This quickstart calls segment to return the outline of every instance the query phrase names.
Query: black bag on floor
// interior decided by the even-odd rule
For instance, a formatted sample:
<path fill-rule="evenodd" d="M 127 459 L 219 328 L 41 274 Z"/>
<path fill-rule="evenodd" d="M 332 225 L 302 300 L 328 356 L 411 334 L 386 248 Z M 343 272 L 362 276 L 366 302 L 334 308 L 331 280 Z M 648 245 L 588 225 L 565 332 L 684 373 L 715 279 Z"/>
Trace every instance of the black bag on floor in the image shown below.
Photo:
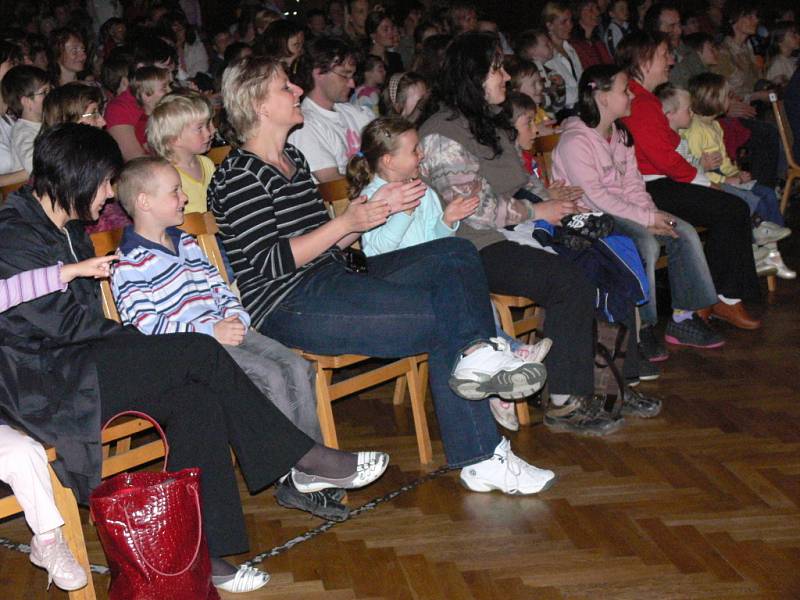
<path fill-rule="evenodd" d="M 621 324 L 595 320 L 594 332 L 595 336 L 594 381 L 595 393 L 605 397 L 605 410 L 616 418 L 620 413 L 624 397 L 625 381 L 622 373 L 629 333 L 628 328 Z"/>

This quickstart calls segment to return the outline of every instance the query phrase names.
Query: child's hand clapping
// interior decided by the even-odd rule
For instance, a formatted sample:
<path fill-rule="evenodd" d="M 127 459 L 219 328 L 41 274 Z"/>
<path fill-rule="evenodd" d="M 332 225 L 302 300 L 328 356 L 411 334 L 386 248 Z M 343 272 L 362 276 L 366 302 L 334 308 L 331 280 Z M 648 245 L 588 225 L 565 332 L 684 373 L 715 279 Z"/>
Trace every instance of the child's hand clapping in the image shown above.
<path fill-rule="evenodd" d="M 388 203 L 390 215 L 404 211 L 410 215 L 419 204 L 421 199 L 426 192 L 427 186 L 420 179 L 416 179 L 406 182 L 392 182 L 384 185 L 373 195 L 372 202 L 384 200 Z"/>
<path fill-rule="evenodd" d="M 752 176 L 750 172 L 744 171 L 740 171 L 739 176 L 740 182 L 743 183 L 747 183 L 751 181 L 752 181 Z"/>
<path fill-rule="evenodd" d="M 583 191 L 579 186 L 568 186 L 564 180 L 557 180 L 550 185 L 547 189 L 551 200 L 566 200 L 572 202 L 576 202 L 581 199 L 583 195 Z"/>
<path fill-rule="evenodd" d="M 120 260 L 118 255 L 95 257 L 76 263 L 63 265 L 60 271 L 60 279 L 65 285 L 77 277 L 93 277 L 96 279 L 108 278 L 110 274 L 110 266 L 113 261 Z"/>
<path fill-rule="evenodd" d="M 480 201 L 478 196 L 464 197 L 458 196 L 447 205 L 443 212 L 442 222 L 452 229 L 453 224 L 466 218 L 474 213 L 478 206 Z"/>

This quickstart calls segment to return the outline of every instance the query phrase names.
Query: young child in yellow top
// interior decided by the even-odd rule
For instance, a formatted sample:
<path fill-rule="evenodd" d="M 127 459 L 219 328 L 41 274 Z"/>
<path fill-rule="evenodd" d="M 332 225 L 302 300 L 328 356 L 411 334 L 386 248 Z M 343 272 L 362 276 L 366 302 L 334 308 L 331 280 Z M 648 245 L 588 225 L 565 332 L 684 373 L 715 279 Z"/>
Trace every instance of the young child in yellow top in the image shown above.
<path fill-rule="evenodd" d="M 757 246 L 768 246 L 768 255 L 765 260 L 776 268 L 780 277 L 788 279 L 796 278 L 796 273 L 784 264 L 775 243 L 791 234 L 791 230 L 785 226 L 784 220 L 779 208 L 779 202 L 774 190 L 753 180 L 749 172 L 742 170 L 730 160 L 725 147 L 723 130 L 716 118 L 728 110 L 730 88 L 724 77 L 710 72 L 694 76 L 689 83 L 690 106 L 686 106 L 687 102 L 686 93 L 678 89 L 673 93 L 666 89 L 659 92 L 664 110 L 671 127 L 680 133 L 689 154 L 686 158 L 696 166 L 705 169 L 705 174 L 711 184 L 745 201 L 754 217 L 753 239 Z M 718 159 L 709 165 L 710 156 Z M 755 250 L 758 257 L 761 251 Z"/>
<path fill-rule="evenodd" d="M 158 104 L 150 116 L 147 126 L 148 144 L 153 151 L 170 162 L 179 173 L 183 191 L 189 199 L 185 212 L 203 212 L 207 211 L 206 191 L 216 167 L 210 159 L 203 155 L 209 150 L 215 130 L 212 120 L 213 111 L 210 103 L 206 97 L 196 92 L 185 91 L 166 95 Z"/>

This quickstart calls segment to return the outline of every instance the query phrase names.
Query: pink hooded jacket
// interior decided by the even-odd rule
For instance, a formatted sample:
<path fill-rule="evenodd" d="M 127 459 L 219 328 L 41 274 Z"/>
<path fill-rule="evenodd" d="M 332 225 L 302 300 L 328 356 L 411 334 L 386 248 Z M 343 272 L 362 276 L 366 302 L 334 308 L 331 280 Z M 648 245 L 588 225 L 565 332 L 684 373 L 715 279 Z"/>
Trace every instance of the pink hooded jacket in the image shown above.
<path fill-rule="evenodd" d="M 582 187 L 584 195 L 578 203 L 585 209 L 596 210 L 627 219 L 647 227 L 653 224 L 657 208 L 645 187 L 645 183 L 637 165 L 634 147 L 626 147 L 621 133 L 614 127 L 610 143 L 594 129 L 589 127 L 578 117 L 571 117 L 564 122 L 559 142 L 553 153 L 552 160 L 553 180 L 564 180 L 570 185 Z"/>

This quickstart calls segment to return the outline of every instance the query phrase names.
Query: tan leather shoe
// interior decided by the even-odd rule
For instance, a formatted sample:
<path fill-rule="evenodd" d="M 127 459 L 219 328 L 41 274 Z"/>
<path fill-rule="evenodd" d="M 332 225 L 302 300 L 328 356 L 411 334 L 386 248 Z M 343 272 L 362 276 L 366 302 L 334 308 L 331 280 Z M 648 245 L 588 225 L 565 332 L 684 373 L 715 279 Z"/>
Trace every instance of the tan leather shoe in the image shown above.
<path fill-rule="evenodd" d="M 754 330 L 761 327 L 761 321 L 750 316 L 747 312 L 742 302 L 730 305 L 721 301 L 708 308 L 698 310 L 697 314 L 708 322 L 709 315 L 727 322 L 738 328 L 748 330 Z"/>

